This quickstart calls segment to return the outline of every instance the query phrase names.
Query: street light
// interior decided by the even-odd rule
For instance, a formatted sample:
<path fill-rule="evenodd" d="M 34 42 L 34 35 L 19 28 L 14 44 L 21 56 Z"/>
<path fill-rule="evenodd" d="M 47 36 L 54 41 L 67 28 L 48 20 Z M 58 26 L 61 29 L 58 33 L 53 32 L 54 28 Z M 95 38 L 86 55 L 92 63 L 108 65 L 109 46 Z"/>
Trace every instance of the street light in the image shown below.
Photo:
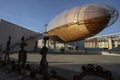
<path fill-rule="evenodd" d="M 44 26 L 45 28 L 45 32 L 44 32 L 46 36 L 46 32 L 47 30 L 48 24 L 46 24 Z"/>

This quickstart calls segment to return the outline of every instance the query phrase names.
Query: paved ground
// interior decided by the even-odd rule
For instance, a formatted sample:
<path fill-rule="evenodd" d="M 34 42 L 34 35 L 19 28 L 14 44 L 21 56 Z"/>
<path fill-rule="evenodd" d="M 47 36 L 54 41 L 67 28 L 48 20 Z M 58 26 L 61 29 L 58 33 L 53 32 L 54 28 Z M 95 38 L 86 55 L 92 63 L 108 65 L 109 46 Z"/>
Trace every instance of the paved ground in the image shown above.
<path fill-rule="evenodd" d="M 90 64 L 88 63 L 92 64 L 101 65 L 104 69 L 109 70 L 111 71 L 115 80 L 120 80 L 120 56 L 114 55 L 87 55 L 71 54 L 48 54 L 47 56 L 47 60 L 49 64 L 50 68 L 50 69 L 54 69 L 58 71 L 58 74 L 67 78 L 70 80 L 74 75 L 80 71 L 81 66 L 85 64 Z M 34 54 L 28 54 L 28 61 L 32 64 L 37 68 L 39 66 L 40 58 L 41 60 L 41 55 L 36 53 L 32 53 Z M 13 58 L 17 58 L 18 55 L 16 54 L 12 54 L 11 57 Z M 66 75 L 67 73 L 67 77 Z"/>

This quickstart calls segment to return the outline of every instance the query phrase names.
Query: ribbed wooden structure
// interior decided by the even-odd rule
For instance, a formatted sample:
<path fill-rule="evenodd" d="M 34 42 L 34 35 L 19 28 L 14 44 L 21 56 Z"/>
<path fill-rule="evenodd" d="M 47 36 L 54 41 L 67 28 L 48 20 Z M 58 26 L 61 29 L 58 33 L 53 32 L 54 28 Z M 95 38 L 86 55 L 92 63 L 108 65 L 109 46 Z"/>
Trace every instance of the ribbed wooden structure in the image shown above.
<path fill-rule="evenodd" d="M 63 26 L 53 29 L 47 32 L 47 34 L 52 36 L 53 34 L 53 36 L 56 35 L 61 39 L 66 42 L 76 41 L 81 39 L 85 39 L 84 38 L 92 36 L 96 34 L 105 28 L 108 23 L 110 19 L 105 17 L 98 18 L 92 19 L 87 20 L 76 23 L 67 24 Z"/>
<path fill-rule="evenodd" d="M 77 7 L 76 7 L 72 9 L 66 11 L 54 18 L 48 25 L 47 31 L 47 35 L 51 37 L 56 39 L 56 40 L 60 40 L 64 42 L 68 42 L 77 41 L 88 37 L 93 36 L 101 31 L 108 25 L 111 18 L 111 15 L 107 9 L 99 5 L 85 5 L 87 6 Z M 57 39 L 58 37 L 60 39 Z"/>

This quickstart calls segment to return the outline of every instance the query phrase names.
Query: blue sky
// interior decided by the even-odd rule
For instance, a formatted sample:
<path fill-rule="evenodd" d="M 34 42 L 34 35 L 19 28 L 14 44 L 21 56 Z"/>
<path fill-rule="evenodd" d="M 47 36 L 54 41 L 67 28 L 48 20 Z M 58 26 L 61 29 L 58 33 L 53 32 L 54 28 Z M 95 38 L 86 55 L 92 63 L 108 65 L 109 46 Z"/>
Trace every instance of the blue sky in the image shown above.
<path fill-rule="evenodd" d="M 88 4 L 105 3 L 110 5 L 114 7 L 120 12 L 120 0 L 0 0 L 0 19 L 3 19 L 13 23 L 21 26 L 26 28 L 40 33 L 44 32 L 44 25 L 49 23 L 54 17 L 66 10 L 77 6 L 82 6 Z M 106 34 L 114 32 L 118 32 L 119 31 L 120 33 L 120 18 L 118 18 L 118 19 L 114 24 L 109 27 L 105 29 L 101 32 L 98 34 L 101 35 Z"/>

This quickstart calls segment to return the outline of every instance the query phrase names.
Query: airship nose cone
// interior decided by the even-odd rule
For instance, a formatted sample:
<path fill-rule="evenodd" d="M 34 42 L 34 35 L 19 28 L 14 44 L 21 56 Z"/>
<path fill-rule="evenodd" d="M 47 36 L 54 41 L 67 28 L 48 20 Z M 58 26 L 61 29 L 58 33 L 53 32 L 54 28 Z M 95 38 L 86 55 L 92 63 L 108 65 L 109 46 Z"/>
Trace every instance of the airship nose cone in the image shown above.
<path fill-rule="evenodd" d="M 110 17 L 110 20 L 107 26 L 109 26 L 115 22 L 118 18 L 119 13 L 118 12 L 116 9 L 106 4 L 89 4 L 91 5 L 84 6 L 82 7 L 79 13 L 78 21 L 79 20 L 86 20 L 94 18 L 98 18 L 104 16 L 108 17 L 109 19 Z"/>
<path fill-rule="evenodd" d="M 114 8 L 108 5 L 104 5 L 104 6 L 108 12 L 108 14 L 106 14 L 106 16 L 111 17 L 111 18 L 107 26 L 109 26 L 113 24 L 118 18 L 119 17 L 119 13 L 118 10 L 117 10 Z"/>
<path fill-rule="evenodd" d="M 84 20 L 84 25 L 85 23 L 86 28 L 88 31 L 88 33 L 89 31 L 92 37 L 93 35 L 98 33 L 104 29 L 106 27 L 111 25 L 117 20 L 118 16 L 119 15 L 117 10 L 114 8 L 106 4 L 95 4 L 91 5 L 88 5 L 83 7 L 80 12 L 79 19 L 80 17 L 79 21 L 82 20 Z"/>

